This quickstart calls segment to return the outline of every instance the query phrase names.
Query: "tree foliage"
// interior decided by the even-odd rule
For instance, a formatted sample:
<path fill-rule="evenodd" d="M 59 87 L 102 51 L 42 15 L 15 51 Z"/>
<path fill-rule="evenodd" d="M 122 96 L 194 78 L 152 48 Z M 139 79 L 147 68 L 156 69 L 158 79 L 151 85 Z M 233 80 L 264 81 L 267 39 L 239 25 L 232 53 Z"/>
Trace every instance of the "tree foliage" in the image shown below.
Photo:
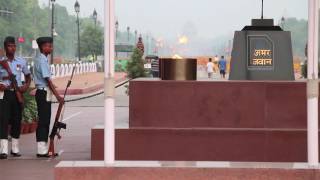
<path fill-rule="evenodd" d="M 13 12 L 13 15 L 8 15 L 0 12 L 0 45 L 6 36 L 11 36 L 18 37 L 21 35 L 26 39 L 25 43 L 19 44 L 18 48 L 22 47 L 23 56 L 31 56 L 34 54 L 34 50 L 32 48 L 32 41 L 38 37 L 43 36 L 51 36 L 51 9 L 48 7 L 40 7 L 38 0 L 0 0 L 0 9 L 2 10 L 7 9 Z M 75 15 L 68 14 L 67 8 L 56 3 L 55 10 L 55 30 L 58 34 L 55 38 L 55 55 L 70 58 L 76 57 L 75 56 L 77 48 L 77 23 Z M 90 24 L 89 21 L 92 21 L 91 26 L 93 26 L 93 20 L 86 18 L 80 18 L 81 25 L 79 29 L 82 29 L 82 24 Z M 99 29 L 101 29 L 100 23 L 98 25 Z"/>
<path fill-rule="evenodd" d="M 146 77 L 147 75 L 147 73 L 145 69 L 144 68 L 144 61 L 142 57 L 143 57 L 143 53 L 137 48 L 135 48 L 130 60 L 127 65 L 127 71 L 128 77 L 133 79 L 141 77 Z"/>
<path fill-rule="evenodd" d="M 93 57 L 93 60 L 97 60 L 97 56 L 102 54 L 103 52 L 103 41 L 104 43 L 103 34 L 103 30 L 99 27 L 97 27 L 89 25 L 85 27 L 81 35 L 81 55 L 84 56 L 89 56 L 89 55 Z"/>

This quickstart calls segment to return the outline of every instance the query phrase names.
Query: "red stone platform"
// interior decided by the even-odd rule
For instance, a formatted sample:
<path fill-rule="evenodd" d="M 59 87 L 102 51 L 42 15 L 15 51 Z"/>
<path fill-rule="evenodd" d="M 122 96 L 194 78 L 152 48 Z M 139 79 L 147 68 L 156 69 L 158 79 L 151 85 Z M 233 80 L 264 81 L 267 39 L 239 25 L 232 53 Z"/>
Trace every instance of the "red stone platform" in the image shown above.
<path fill-rule="evenodd" d="M 130 92 L 129 129 L 116 130 L 116 160 L 151 160 L 174 161 L 237 161 L 260 162 L 307 162 L 307 121 L 306 82 L 271 82 L 225 81 L 217 82 L 195 81 L 162 81 L 155 79 L 138 79 L 130 82 Z M 94 128 L 92 132 L 92 160 L 103 160 L 103 128 Z"/>
<path fill-rule="evenodd" d="M 303 168 L 295 168 L 296 164 L 266 164 L 230 163 L 226 162 L 216 163 L 204 162 L 206 163 L 190 162 L 117 162 L 111 167 L 104 166 L 103 162 L 60 162 L 55 169 L 55 180 L 105 180 L 105 179 L 112 180 L 199 180 L 249 180 L 316 180 L 320 179 L 320 173 L 319 169 L 308 169 L 303 165 L 299 165 Z"/>
<path fill-rule="evenodd" d="M 212 82 L 190 81 L 163 81 L 148 79 L 138 79 L 130 82 L 130 100 L 129 123 L 130 127 L 171 128 L 207 128 L 211 127 L 218 128 L 307 128 L 307 115 L 306 82 L 264 82 L 234 81 Z"/>

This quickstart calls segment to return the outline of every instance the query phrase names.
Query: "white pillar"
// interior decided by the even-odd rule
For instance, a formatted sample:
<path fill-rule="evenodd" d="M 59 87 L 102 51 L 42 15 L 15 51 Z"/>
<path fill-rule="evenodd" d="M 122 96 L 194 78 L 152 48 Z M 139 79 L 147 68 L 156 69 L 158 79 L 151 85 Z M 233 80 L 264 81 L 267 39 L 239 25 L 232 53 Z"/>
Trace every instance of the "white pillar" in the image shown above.
<path fill-rule="evenodd" d="M 104 151 L 104 160 L 106 166 L 112 166 L 115 161 L 115 125 L 114 127 L 115 119 L 115 104 L 114 93 L 115 89 L 114 76 L 114 30 L 115 20 L 114 22 L 115 17 L 114 12 L 114 0 L 105 0 L 105 17 L 104 40 L 105 44 L 104 48 L 105 80 L 105 116 Z"/>
<path fill-rule="evenodd" d="M 307 109 L 308 125 L 308 163 L 310 167 L 317 167 L 319 164 L 319 148 L 318 127 L 318 101 L 319 95 L 318 90 L 319 86 L 318 81 L 318 46 L 319 42 L 318 41 L 319 37 L 318 33 L 319 25 L 318 21 L 319 19 L 319 4 L 318 0 L 309 0 L 309 7 L 308 40 L 308 84 L 307 90 L 308 98 L 307 103 L 308 111 Z"/>

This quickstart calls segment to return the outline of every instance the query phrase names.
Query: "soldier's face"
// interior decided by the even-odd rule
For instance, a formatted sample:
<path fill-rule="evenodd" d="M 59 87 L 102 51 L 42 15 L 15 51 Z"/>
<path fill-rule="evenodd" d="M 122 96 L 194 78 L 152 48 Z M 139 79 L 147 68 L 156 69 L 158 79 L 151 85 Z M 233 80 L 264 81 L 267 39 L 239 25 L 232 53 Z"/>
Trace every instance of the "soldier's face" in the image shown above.
<path fill-rule="evenodd" d="M 44 54 L 51 54 L 52 50 L 53 52 L 53 47 L 52 43 L 46 43 L 42 45 L 42 50 Z"/>
<path fill-rule="evenodd" d="M 6 54 L 15 54 L 16 50 L 16 44 L 12 43 L 7 43 L 5 48 Z"/>

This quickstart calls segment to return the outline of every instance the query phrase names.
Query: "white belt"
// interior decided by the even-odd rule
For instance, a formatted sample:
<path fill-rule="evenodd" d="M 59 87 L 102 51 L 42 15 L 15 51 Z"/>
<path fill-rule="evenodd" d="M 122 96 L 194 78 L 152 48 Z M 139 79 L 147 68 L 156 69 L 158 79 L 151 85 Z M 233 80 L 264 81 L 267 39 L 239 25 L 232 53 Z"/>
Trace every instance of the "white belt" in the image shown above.
<path fill-rule="evenodd" d="M 48 91 L 48 88 L 37 88 L 37 90 L 41 90 Z"/>

